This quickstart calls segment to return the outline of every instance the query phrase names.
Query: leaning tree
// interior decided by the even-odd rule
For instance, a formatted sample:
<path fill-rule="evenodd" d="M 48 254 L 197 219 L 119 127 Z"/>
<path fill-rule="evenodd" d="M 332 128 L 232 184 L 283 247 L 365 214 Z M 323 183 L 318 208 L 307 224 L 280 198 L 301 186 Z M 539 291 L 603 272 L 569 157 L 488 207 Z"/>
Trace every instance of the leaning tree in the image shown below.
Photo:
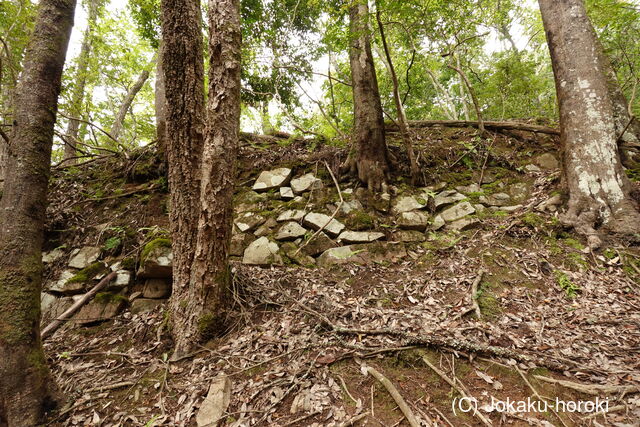
<path fill-rule="evenodd" d="M 54 388 L 44 356 L 40 334 L 40 295 L 42 283 L 42 260 L 41 254 L 44 237 L 44 225 L 54 128 L 62 75 L 76 4 L 76 0 L 41 0 L 34 30 L 25 55 L 23 69 L 15 94 L 15 114 L 9 144 L 8 171 L 0 207 L 0 425 L 21 426 L 38 426 L 45 411 L 54 401 Z"/>
<path fill-rule="evenodd" d="M 596 247 L 600 245 L 597 229 L 602 227 L 611 232 L 630 234 L 640 232 L 640 214 L 637 203 L 632 196 L 632 186 L 623 169 L 617 147 L 617 137 L 612 100 L 609 94 L 605 67 L 599 57 L 600 51 L 594 30 L 588 17 L 582 0 L 539 0 L 543 21 L 552 61 L 559 105 L 564 174 L 569 193 L 568 209 L 561 220 L 589 238 L 590 246 Z"/>

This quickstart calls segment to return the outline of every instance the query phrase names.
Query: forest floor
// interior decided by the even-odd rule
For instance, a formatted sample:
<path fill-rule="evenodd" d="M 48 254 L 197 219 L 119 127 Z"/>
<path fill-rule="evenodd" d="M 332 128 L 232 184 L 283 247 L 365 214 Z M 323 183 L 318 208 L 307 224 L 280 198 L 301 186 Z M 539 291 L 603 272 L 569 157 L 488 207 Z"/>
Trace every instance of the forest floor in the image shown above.
<path fill-rule="evenodd" d="M 183 360 L 170 361 L 171 343 L 164 304 L 137 315 L 127 310 L 108 321 L 89 326 L 67 325 L 45 341 L 45 350 L 56 381 L 66 397 L 66 405 L 51 416 L 50 425 L 196 425 L 196 417 L 211 384 L 224 375 L 231 381 L 230 401 L 220 425 L 305 426 L 404 426 L 413 415 L 419 425 L 634 426 L 640 418 L 640 247 L 610 236 L 601 250 L 593 252 L 557 221 L 557 212 L 535 208 L 561 192 L 558 171 L 525 168 L 543 153 L 558 156 L 555 138 L 522 132 L 499 133 L 480 141 L 473 129 L 422 129 L 415 135 L 426 184 L 468 185 L 495 176 L 483 189 L 525 183 L 530 188 L 519 210 L 478 213 L 481 224 L 468 230 L 427 232 L 425 242 L 396 244 L 390 241 L 371 250 L 366 262 L 307 267 L 289 264 L 257 267 L 234 260 L 234 318 L 227 333 Z M 136 256 L 151 234 L 168 227 L 166 181 L 148 149 L 126 159 L 110 159 L 56 172 L 49 211 L 47 249 L 104 243 L 115 228 L 124 238 L 113 257 Z M 252 183 L 261 170 L 283 166 L 319 174 L 325 162 L 334 169 L 347 156 L 344 148 L 307 141 L 269 138 L 245 141 L 241 153 L 239 188 Z M 411 192 L 403 165 L 393 177 L 398 191 Z M 400 166 L 405 164 L 396 135 L 390 135 L 392 153 Z M 395 233 L 383 213 L 375 222 L 384 233 Z M 56 275 L 55 265 L 47 270 L 47 281 Z M 390 382 L 397 392 L 395 399 L 387 387 Z"/>

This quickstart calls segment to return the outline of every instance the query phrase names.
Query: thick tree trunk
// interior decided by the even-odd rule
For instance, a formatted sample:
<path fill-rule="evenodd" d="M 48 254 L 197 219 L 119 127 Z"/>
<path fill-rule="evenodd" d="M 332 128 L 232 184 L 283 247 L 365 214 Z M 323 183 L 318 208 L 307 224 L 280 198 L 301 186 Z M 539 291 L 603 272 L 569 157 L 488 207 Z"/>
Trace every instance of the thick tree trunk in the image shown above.
<path fill-rule="evenodd" d="M 196 245 L 200 189 L 200 162 L 203 148 L 204 114 L 204 76 L 202 28 L 200 2 L 196 0 L 161 0 L 162 45 L 162 67 L 164 73 L 167 107 L 167 153 L 171 199 L 170 217 L 174 258 L 173 275 L 173 295 L 170 302 L 172 333 L 177 347 L 174 357 L 178 357 L 183 350 L 182 346 L 196 337 L 191 335 L 183 336 L 184 324 L 189 321 L 190 309 L 189 293 L 190 289 L 191 271 Z"/>
<path fill-rule="evenodd" d="M 598 43 L 582 0 L 539 0 L 544 25 L 552 60 L 560 111 L 561 137 L 563 148 L 564 171 L 570 198 L 567 212 L 562 216 L 562 221 L 589 237 L 590 245 L 595 247 L 601 244 L 595 229 L 602 226 L 611 231 L 625 233 L 637 233 L 640 229 L 640 215 L 637 204 L 631 197 L 631 185 L 624 172 L 617 149 L 613 107 L 608 91 L 606 72 L 598 55 Z"/>
<path fill-rule="evenodd" d="M 194 261 L 191 274 L 191 285 L 188 291 L 183 287 L 180 291 L 183 301 L 188 302 L 188 312 L 184 322 L 174 325 L 174 331 L 182 337 L 176 344 L 184 350 L 194 347 L 195 338 L 202 341 L 224 332 L 227 311 L 231 306 L 231 275 L 228 264 L 228 255 L 232 230 L 234 181 L 240 122 L 240 71 L 241 51 L 240 0 L 209 0 L 208 12 L 210 37 L 209 44 L 210 65 L 205 144 L 202 156 L 200 201 L 201 207 L 198 225 L 198 235 Z"/>
<path fill-rule="evenodd" d="M 354 124 L 353 139 L 356 151 L 353 166 L 359 178 L 371 191 L 379 191 L 385 186 L 389 176 L 390 169 L 384 131 L 384 123 L 383 114 L 371 48 L 371 35 L 369 25 L 369 13 L 367 0 L 354 0 L 349 9 L 350 21 L 350 62 L 354 109 Z"/>
<path fill-rule="evenodd" d="M 61 83 L 61 77 L 76 4 L 75 0 L 41 0 L 34 30 L 24 60 L 24 67 L 16 92 L 16 106 L 12 136 L 12 152 L 8 162 L 8 173 L 0 208 L 0 425 L 21 426 L 38 425 L 46 409 L 52 405 L 54 386 L 47 367 L 40 336 L 40 296 L 42 281 L 42 269 L 41 252 L 44 235 L 44 222 L 54 126 Z"/>
<path fill-rule="evenodd" d="M 376 7 L 376 17 L 379 29 L 384 51 L 385 64 L 392 80 L 394 104 L 395 104 L 400 131 L 404 146 L 408 156 L 410 166 L 412 185 L 418 185 L 420 179 L 418 166 L 414 150 L 408 125 L 407 119 L 400 95 L 399 84 L 397 76 L 388 45 L 384 28 L 381 18 L 379 7 Z"/>
<path fill-rule="evenodd" d="M 135 83 L 129 89 L 121 105 L 110 130 L 110 134 L 115 140 L 119 140 L 120 135 L 122 131 L 125 118 L 135 98 L 135 97 L 142 88 L 149 77 L 149 70 L 143 70 Z"/>
<path fill-rule="evenodd" d="M 90 0 L 88 3 L 88 12 L 87 27 L 84 33 L 78 60 L 70 102 L 69 109 L 67 113 L 70 117 L 79 118 L 82 112 L 82 105 L 84 100 L 88 69 L 92 46 L 93 31 L 97 20 L 100 4 L 100 0 Z M 75 163 L 77 154 L 75 145 L 79 134 L 80 121 L 69 118 L 66 134 L 67 136 L 64 151 L 64 159 L 68 165 Z"/>
<path fill-rule="evenodd" d="M 162 63 L 162 44 L 161 42 L 158 51 L 158 59 L 156 65 L 155 97 L 154 101 L 156 124 L 157 152 L 159 157 L 164 160 L 166 160 L 167 131 L 167 123 L 166 125 L 167 110 L 165 88 L 164 73 Z"/>

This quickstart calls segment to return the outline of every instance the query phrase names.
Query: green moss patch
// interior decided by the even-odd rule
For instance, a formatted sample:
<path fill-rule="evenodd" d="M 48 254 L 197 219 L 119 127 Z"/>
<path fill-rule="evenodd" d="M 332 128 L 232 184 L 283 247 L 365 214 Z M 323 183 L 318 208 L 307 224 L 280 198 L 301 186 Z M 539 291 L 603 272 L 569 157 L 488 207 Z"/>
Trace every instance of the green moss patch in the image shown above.
<path fill-rule="evenodd" d="M 144 262 L 152 252 L 159 248 L 171 248 L 171 240 L 166 238 L 158 238 L 151 241 L 145 245 L 142 251 L 141 256 L 141 262 Z"/>
<path fill-rule="evenodd" d="M 100 262 L 96 262 L 85 268 L 81 270 L 72 277 L 66 282 L 67 284 L 78 283 L 86 283 L 88 282 L 100 274 L 106 272 L 107 268 L 104 263 Z"/>

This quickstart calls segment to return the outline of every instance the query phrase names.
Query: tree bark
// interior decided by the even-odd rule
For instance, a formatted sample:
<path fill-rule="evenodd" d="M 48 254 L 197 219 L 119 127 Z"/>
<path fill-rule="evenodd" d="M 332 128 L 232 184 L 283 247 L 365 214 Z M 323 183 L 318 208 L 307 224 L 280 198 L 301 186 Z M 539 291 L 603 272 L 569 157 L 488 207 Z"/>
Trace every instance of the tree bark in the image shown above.
<path fill-rule="evenodd" d="M 118 140 L 123 128 L 124 121 L 135 97 L 142 88 L 149 77 L 149 70 L 143 70 L 135 83 L 129 89 L 119 109 L 110 131 L 110 135 L 116 140 Z"/>
<path fill-rule="evenodd" d="M 409 159 L 412 185 L 418 185 L 420 179 L 418 166 L 412 143 L 406 115 L 400 94 L 398 78 L 395 70 L 386 38 L 384 27 L 381 18 L 379 7 L 376 6 L 376 17 L 384 50 L 385 64 L 392 80 L 394 104 L 395 104 L 401 136 Z"/>
<path fill-rule="evenodd" d="M 191 271 L 196 246 L 200 188 L 200 161 L 203 149 L 204 113 L 204 76 L 202 28 L 200 2 L 196 0 L 161 0 L 162 45 L 162 68 L 164 72 L 167 112 L 167 154 L 171 203 L 170 218 L 174 258 L 173 275 L 173 295 L 170 301 L 172 333 L 176 346 L 174 357 L 181 355 L 183 344 L 195 338 L 191 336 L 181 336 L 183 325 L 188 319 L 191 302 L 187 300 L 190 287 Z"/>
<path fill-rule="evenodd" d="M 55 403 L 54 387 L 43 352 L 40 334 L 40 296 L 42 281 L 42 268 L 41 253 L 44 236 L 44 223 L 54 127 L 63 68 L 74 16 L 76 0 L 41 0 L 34 30 L 25 55 L 23 71 L 16 89 L 16 105 L 12 137 L 12 152 L 8 160 L 9 170 L 0 207 L 0 379 L 0 425 L 21 426 L 33 426 L 39 424 L 45 411 Z"/>
<path fill-rule="evenodd" d="M 601 243 L 596 230 L 601 226 L 610 231 L 628 234 L 637 233 L 640 229 L 640 214 L 637 203 L 631 198 L 631 185 L 624 172 L 617 149 L 613 107 L 608 89 L 606 72 L 599 57 L 598 41 L 588 17 L 582 0 L 538 0 L 552 60 L 559 105 L 565 179 L 569 190 L 568 208 L 561 220 L 589 238 L 590 246 L 597 247 Z"/>
<path fill-rule="evenodd" d="M 209 0 L 208 14 L 209 22 L 209 84 L 207 110 L 207 121 L 204 150 L 202 154 L 200 204 L 197 241 L 189 289 L 183 287 L 179 289 L 177 298 L 189 303 L 179 322 L 174 324 L 174 335 L 179 336 L 176 347 L 183 352 L 192 349 L 196 343 L 221 334 L 224 330 L 228 311 L 231 306 L 231 275 L 228 264 L 228 254 L 232 230 L 233 209 L 232 205 L 235 180 L 235 168 L 240 126 L 240 71 L 241 51 L 240 0 Z"/>
<path fill-rule="evenodd" d="M 67 113 L 70 117 L 79 118 L 82 112 L 82 106 L 85 96 L 85 89 L 92 46 L 93 32 L 98 16 L 98 12 L 100 5 L 100 0 L 90 0 L 88 3 L 88 12 L 87 27 L 85 30 L 77 63 L 77 67 L 74 79 L 74 83 L 70 103 L 70 107 Z M 67 140 L 64 151 L 64 159 L 67 164 L 74 164 L 76 161 L 75 157 L 78 155 L 76 151 L 75 144 L 78 138 L 80 124 L 79 120 L 70 119 L 66 130 Z"/>
<path fill-rule="evenodd" d="M 164 74 L 162 62 L 162 52 L 163 46 L 161 42 L 158 51 L 158 59 L 156 65 L 155 97 L 154 102 L 156 122 L 157 153 L 162 160 L 166 161 L 167 131 L 166 116 L 167 118 L 167 110 L 165 88 Z"/>
<path fill-rule="evenodd" d="M 369 25 L 369 12 L 367 0 L 354 0 L 349 9 L 350 21 L 350 60 L 352 87 L 354 106 L 354 126 L 353 137 L 356 153 L 351 166 L 353 171 L 357 172 L 359 179 L 372 191 L 379 191 L 385 186 L 389 177 L 390 169 L 387 147 L 385 142 L 383 114 L 371 48 L 371 35 Z"/>

